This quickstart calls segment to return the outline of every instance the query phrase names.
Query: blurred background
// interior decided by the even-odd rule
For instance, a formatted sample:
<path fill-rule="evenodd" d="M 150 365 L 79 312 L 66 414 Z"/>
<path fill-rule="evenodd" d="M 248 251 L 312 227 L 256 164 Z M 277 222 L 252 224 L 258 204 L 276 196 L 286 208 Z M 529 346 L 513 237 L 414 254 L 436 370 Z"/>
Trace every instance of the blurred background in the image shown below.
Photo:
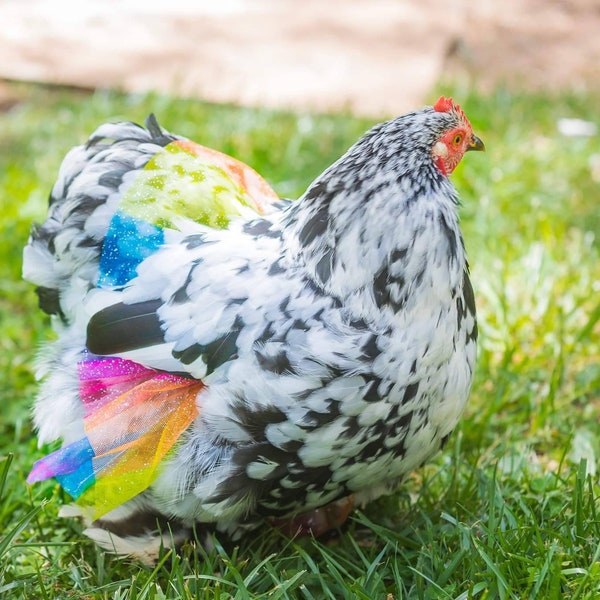
<path fill-rule="evenodd" d="M 0 4 L 0 78 L 69 85 L 87 89 L 110 88 L 130 92 L 156 91 L 217 102 L 319 111 L 348 110 L 361 115 L 394 115 L 422 103 L 439 79 L 467 75 L 487 89 L 502 83 L 525 89 L 583 88 L 598 80 L 600 69 L 600 10 L 597 0 L 506 0 L 501 3 L 490 0 L 419 0 L 302 0 L 168 0 L 89 0 L 77 3 L 67 0 L 3 0 Z"/>
<path fill-rule="evenodd" d="M 0 598 L 171 598 L 440 599 L 597 599 L 600 589 L 600 0 L 300 0 L 84 0 L 0 0 L 0 431 Z M 417 471 L 396 494 L 354 513 L 347 533 L 326 541 L 288 541 L 269 529 L 233 549 L 219 545 L 211 556 L 200 556 L 189 547 L 152 570 L 105 556 L 83 537 L 80 523 L 58 518 L 59 507 L 69 501 L 53 480 L 30 487 L 24 481 L 34 461 L 49 450 L 37 448 L 29 411 L 36 393 L 35 356 L 38 346 L 52 336 L 48 320 L 39 312 L 33 286 L 21 280 L 21 254 L 32 223 L 45 219 L 48 194 L 66 151 L 83 142 L 103 121 L 143 121 L 152 111 L 166 129 L 237 157 L 259 171 L 282 197 L 295 198 L 373 123 L 433 102 L 442 94 L 456 97 L 488 151 L 468 154 L 451 177 L 461 196 L 460 216 L 476 297 L 480 330 L 477 370 L 471 398 L 462 422 L 437 460 Z"/>

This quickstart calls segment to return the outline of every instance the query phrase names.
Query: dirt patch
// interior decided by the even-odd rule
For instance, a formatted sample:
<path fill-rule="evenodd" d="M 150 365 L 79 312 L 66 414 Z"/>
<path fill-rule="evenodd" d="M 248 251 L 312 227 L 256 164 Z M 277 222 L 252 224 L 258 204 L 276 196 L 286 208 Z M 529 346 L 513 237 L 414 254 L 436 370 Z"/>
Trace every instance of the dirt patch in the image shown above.
<path fill-rule="evenodd" d="M 480 2 L 466 17 L 466 28 L 452 42 L 442 71 L 452 73 L 466 73 L 479 85 L 490 88 L 500 83 L 531 90 L 552 89 L 600 89 L 600 3 L 596 0 L 506 0 L 502 3 Z"/>
<path fill-rule="evenodd" d="M 0 112 L 4 112 L 9 110 L 17 104 L 23 99 L 23 95 L 16 90 L 14 86 L 10 85 L 5 82 L 0 81 Z"/>
<path fill-rule="evenodd" d="M 395 114 L 424 102 L 436 82 L 446 75 L 466 75 L 479 85 L 490 86 L 503 82 L 529 89 L 600 87 L 600 5 L 597 0 L 485 0 L 476 3 L 469 0 L 332 0 L 327 3 L 317 0 L 220 0 L 183 1 L 89 0 L 75 4 L 68 0 L 5 0 L 0 5 L 0 78 L 139 91 L 155 90 L 219 102 L 326 111 L 348 110 L 367 115 Z"/>

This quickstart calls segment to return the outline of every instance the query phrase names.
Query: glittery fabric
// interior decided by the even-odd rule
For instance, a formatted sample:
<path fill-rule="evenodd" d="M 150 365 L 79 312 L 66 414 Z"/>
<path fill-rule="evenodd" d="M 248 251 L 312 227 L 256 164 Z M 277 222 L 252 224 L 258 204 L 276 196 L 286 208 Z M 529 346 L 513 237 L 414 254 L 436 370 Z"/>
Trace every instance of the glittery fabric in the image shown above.
<path fill-rule="evenodd" d="M 175 141 L 156 153 L 125 193 L 111 222 L 105 239 L 101 258 L 98 285 L 102 287 L 123 285 L 136 275 L 136 268 L 141 262 L 161 246 L 164 240 L 162 230 L 166 228 L 177 229 L 178 220 L 185 218 L 216 228 L 226 228 L 232 216 L 240 216 L 250 208 L 250 213 L 263 213 L 269 204 L 279 199 L 264 179 L 248 166 L 224 154 L 188 141 Z"/>
<path fill-rule="evenodd" d="M 79 363 L 80 397 L 84 410 L 85 437 L 39 460 L 34 466 L 28 478 L 29 483 L 56 477 L 64 489 L 82 505 L 92 507 L 93 518 L 98 518 L 145 490 L 159 474 L 161 463 L 196 416 L 196 397 L 203 385 L 199 381 L 157 371 L 118 357 L 98 357 L 85 352 L 84 359 Z M 262 214 L 268 205 L 279 199 L 267 182 L 248 166 L 224 154 L 188 141 L 178 141 L 169 144 L 154 155 L 125 192 L 117 211 L 112 218 L 105 238 L 99 268 L 98 287 L 123 286 L 135 277 L 137 266 L 164 243 L 163 228 L 177 229 L 179 220 L 185 218 L 216 228 L 227 227 L 231 217 L 244 214 Z"/>
<path fill-rule="evenodd" d="M 137 267 L 140 263 L 162 245 L 164 238 L 162 229 L 145 221 L 118 212 L 113 216 L 106 235 L 100 262 L 100 273 L 98 283 L 98 287 L 122 286 L 135 276 Z"/>
<path fill-rule="evenodd" d="M 82 505 L 92 507 L 93 518 L 98 518 L 140 493 L 150 485 L 159 474 L 162 461 L 197 415 L 196 396 L 204 384 L 198 381 L 145 368 L 135 363 L 117 358 L 98 359 L 94 357 L 80 364 L 81 394 L 86 411 L 84 422 L 86 437 L 62 448 L 37 462 L 28 478 L 29 484 L 55 476 L 64 489 Z"/>

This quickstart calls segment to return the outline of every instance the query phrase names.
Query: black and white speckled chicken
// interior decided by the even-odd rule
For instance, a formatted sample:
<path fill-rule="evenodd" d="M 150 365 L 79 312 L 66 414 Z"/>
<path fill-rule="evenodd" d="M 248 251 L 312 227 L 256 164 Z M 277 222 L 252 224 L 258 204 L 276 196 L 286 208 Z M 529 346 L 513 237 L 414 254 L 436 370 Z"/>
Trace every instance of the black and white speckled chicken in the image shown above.
<path fill-rule="evenodd" d="M 151 116 L 146 129 L 130 123 L 107 124 L 66 157 L 51 195 L 47 222 L 33 230 L 24 254 L 24 277 L 38 285 L 41 308 L 54 315 L 58 338 L 41 353 L 40 376 L 44 378 L 33 414 L 41 443 L 62 439 L 64 447 L 35 463 L 29 482 L 55 477 L 77 501 L 77 511 L 91 523 L 87 533 L 104 547 L 152 562 L 161 544 L 177 543 L 206 522 L 235 536 L 268 520 L 319 533 L 343 520 L 354 503 L 363 503 L 395 490 L 403 478 L 439 450 L 457 424 L 469 395 L 475 361 L 477 332 L 474 300 L 457 214 L 458 196 L 448 177 L 467 151 L 484 149 L 463 112 L 451 99 L 440 98 L 436 104 L 375 126 L 311 184 L 304 195 L 295 202 L 280 201 L 262 178 L 241 162 L 162 131 Z"/>

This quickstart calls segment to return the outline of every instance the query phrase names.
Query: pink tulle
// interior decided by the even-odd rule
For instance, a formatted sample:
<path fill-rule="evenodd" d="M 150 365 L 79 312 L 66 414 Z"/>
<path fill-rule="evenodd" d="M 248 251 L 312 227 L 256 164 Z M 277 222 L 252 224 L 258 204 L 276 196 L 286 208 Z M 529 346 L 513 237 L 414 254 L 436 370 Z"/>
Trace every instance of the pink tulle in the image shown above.
<path fill-rule="evenodd" d="M 135 362 L 115 357 L 101 358 L 89 358 L 94 355 L 88 355 L 87 359 L 79 363 L 80 397 L 84 407 L 86 417 L 92 414 L 110 402 L 141 383 L 150 379 L 157 375 L 157 371 L 145 367 Z"/>

